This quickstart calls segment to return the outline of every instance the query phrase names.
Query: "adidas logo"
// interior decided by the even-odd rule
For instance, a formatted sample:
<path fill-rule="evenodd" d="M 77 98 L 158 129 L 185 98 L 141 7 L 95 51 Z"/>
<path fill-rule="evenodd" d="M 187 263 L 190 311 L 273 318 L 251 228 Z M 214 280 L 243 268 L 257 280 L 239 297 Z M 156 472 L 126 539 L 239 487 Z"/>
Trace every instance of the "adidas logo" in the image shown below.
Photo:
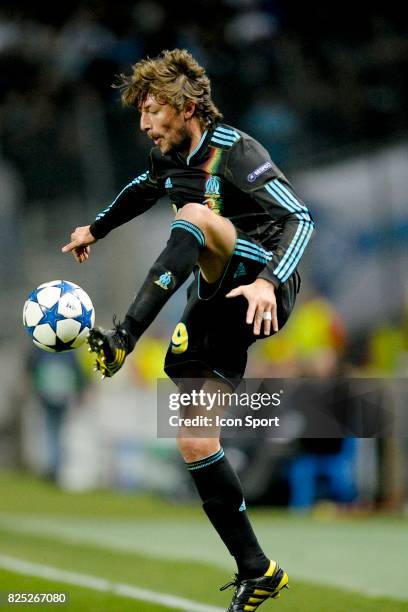
<path fill-rule="evenodd" d="M 245 265 L 241 262 L 240 262 L 234 274 L 234 277 L 232 278 L 238 278 L 238 277 L 246 275 L 246 270 Z"/>
<path fill-rule="evenodd" d="M 168 189 L 172 188 L 173 187 L 172 182 L 170 178 L 171 177 L 168 177 L 165 182 L 165 188 Z"/>

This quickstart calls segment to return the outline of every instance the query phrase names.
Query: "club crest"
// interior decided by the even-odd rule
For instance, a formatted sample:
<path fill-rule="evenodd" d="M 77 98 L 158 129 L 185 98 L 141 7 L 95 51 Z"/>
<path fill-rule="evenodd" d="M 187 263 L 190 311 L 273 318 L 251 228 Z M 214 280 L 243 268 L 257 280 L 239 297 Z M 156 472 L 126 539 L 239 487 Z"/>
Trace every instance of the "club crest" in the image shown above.
<path fill-rule="evenodd" d="M 218 176 L 214 175 L 210 175 L 205 184 L 205 198 L 204 202 L 211 210 L 217 214 L 221 214 L 223 204 L 222 199 L 220 193 L 220 180 Z"/>
<path fill-rule="evenodd" d="M 155 281 L 154 281 L 156 285 L 157 285 L 162 289 L 167 291 L 171 282 L 173 277 L 172 273 L 169 271 L 164 273 Z"/>

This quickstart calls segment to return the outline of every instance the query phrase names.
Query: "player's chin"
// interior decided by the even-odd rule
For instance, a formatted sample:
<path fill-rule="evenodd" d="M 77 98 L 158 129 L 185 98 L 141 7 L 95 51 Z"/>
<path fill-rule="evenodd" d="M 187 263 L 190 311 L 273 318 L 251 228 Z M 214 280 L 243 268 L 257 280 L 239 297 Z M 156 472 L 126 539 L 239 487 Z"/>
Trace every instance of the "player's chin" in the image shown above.
<path fill-rule="evenodd" d="M 161 154 L 164 155 L 165 155 L 171 152 L 172 148 L 170 145 L 164 142 L 161 142 L 159 146 Z"/>
<path fill-rule="evenodd" d="M 162 154 L 164 155 L 166 154 L 175 153 L 181 151 L 181 149 L 177 142 L 169 141 L 162 140 L 159 146 Z"/>

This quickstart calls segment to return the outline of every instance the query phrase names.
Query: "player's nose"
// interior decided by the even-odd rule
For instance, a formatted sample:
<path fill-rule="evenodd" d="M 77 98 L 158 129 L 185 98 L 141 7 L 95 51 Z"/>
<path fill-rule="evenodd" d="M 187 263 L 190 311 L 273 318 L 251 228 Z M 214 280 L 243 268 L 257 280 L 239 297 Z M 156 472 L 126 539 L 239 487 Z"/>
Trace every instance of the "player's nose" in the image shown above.
<path fill-rule="evenodd" d="M 149 123 L 148 116 L 144 113 L 142 113 L 140 119 L 140 127 L 141 131 L 146 132 L 151 128 L 150 121 Z"/>

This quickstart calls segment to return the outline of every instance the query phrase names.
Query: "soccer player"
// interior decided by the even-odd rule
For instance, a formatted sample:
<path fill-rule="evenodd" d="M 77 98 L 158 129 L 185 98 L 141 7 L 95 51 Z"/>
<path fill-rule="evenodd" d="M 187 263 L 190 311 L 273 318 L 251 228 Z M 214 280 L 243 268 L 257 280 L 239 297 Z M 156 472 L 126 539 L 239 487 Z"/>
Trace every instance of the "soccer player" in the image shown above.
<path fill-rule="evenodd" d="M 113 376 L 123 365 L 125 358 L 171 296 L 194 271 L 195 279 L 187 292 L 187 305 L 174 331 L 165 360 L 165 372 L 178 384 L 191 377 L 224 384 L 230 391 L 244 375 L 248 348 L 254 341 L 274 334 L 285 324 L 293 307 L 300 283 L 296 268 L 313 231 L 313 221 L 305 205 L 259 143 L 238 129 L 223 123 L 221 114 L 212 101 L 210 83 L 205 71 L 186 50 L 163 51 L 157 58 L 140 60 L 134 67 L 131 76 L 121 75 L 119 84 L 124 105 L 135 107 L 140 113 L 140 128 L 153 142 L 148 169 L 129 183 L 109 206 L 99 213 L 92 225 L 76 228 L 62 252 L 71 252 L 80 264 L 88 259 L 91 245 L 114 229 L 146 211 L 167 193 L 176 213 L 167 244 L 152 266 L 142 286 L 131 304 L 123 322 L 110 329 L 94 328 L 88 342 L 103 376 Z M 253 531 L 247 514 L 240 481 L 225 456 L 218 437 L 194 437 L 179 434 L 179 448 L 194 481 L 208 517 L 237 563 L 238 572 L 232 584 L 236 588 L 228 611 L 253 611 L 268 598 L 276 598 L 289 581 L 286 572 L 264 554 Z"/>

